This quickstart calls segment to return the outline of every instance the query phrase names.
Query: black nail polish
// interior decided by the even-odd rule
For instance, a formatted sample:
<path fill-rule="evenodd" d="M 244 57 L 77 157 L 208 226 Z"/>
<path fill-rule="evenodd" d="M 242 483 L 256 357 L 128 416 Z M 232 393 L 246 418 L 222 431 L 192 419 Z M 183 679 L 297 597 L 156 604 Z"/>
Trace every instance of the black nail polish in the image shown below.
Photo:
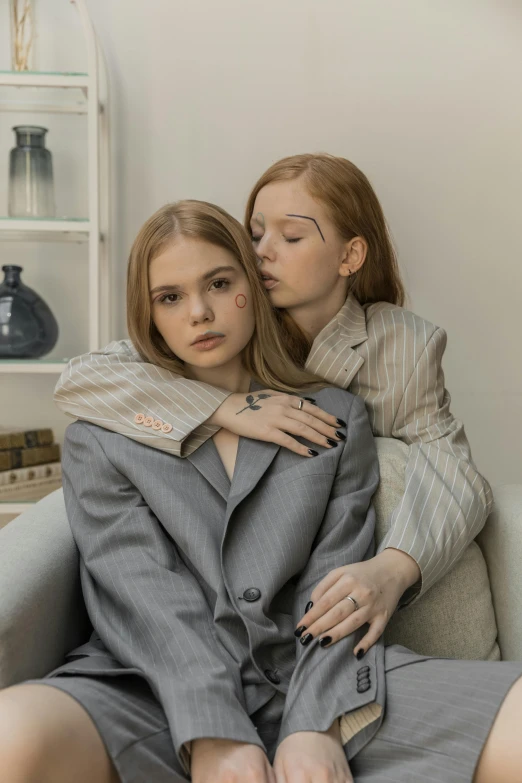
<path fill-rule="evenodd" d="M 328 636 L 324 636 L 326 637 L 322 637 L 319 641 L 320 646 L 324 647 L 331 643 L 332 639 L 332 637 Z"/>
<path fill-rule="evenodd" d="M 306 627 L 305 626 L 301 626 L 293 632 L 296 637 L 301 637 L 302 633 L 306 630 Z"/>
<path fill-rule="evenodd" d="M 365 651 L 364 649 L 360 649 L 357 654 L 356 656 L 358 660 L 361 660 L 364 655 L 365 655 Z"/>
<path fill-rule="evenodd" d="M 338 430 L 336 430 L 335 435 L 342 440 L 346 440 L 346 435 Z"/>
<path fill-rule="evenodd" d="M 313 398 L 307 397 L 305 397 L 303 398 L 313 404 L 316 404 L 315 400 Z"/>
<path fill-rule="evenodd" d="M 346 422 L 345 422 L 341 419 L 337 418 L 336 420 L 337 422 L 337 426 L 342 427 L 347 427 Z"/>
<path fill-rule="evenodd" d="M 311 642 L 313 638 L 312 634 L 308 633 L 306 635 L 300 638 L 300 643 L 304 646 Z"/>
<path fill-rule="evenodd" d="M 327 438 L 326 440 L 329 445 L 333 447 L 335 447 L 338 445 L 336 441 L 330 438 Z"/>
<path fill-rule="evenodd" d="M 313 607 L 313 603 L 311 600 L 306 606 L 305 610 L 305 614 Z"/>
<path fill-rule="evenodd" d="M 317 450 L 311 449 L 309 447 L 308 452 L 311 456 L 317 456 L 318 454 Z"/>

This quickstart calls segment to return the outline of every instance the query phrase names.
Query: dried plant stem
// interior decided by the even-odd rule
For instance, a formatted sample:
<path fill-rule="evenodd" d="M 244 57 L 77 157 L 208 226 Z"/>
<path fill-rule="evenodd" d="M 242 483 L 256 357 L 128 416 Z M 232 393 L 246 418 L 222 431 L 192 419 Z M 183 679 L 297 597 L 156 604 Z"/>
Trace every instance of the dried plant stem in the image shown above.
<path fill-rule="evenodd" d="M 12 65 L 13 70 L 20 71 L 24 71 L 28 70 L 29 58 L 33 41 L 33 17 L 31 0 L 11 0 L 13 28 L 13 42 Z"/>

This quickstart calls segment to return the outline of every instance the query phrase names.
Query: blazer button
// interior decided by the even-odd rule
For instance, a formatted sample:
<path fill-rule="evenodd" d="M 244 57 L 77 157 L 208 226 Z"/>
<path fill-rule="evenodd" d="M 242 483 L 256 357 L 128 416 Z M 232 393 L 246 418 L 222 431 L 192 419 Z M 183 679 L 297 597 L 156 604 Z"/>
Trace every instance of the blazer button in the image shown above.
<path fill-rule="evenodd" d="M 147 427 L 151 427 L 154 421 L 153 417 L 149 416 L 145 418 L 143 424 Z"/>
<path fill-rule="evenodd" d="M 152 428 L 154 430 L 161 430 L 163 424 L 161 420 L 158 419 L 153 421 Z"/>
<path fill-rule="evenodd" d="M 251 602 L 257 601 L 261 595 L 261 591 L 257 588 L 252 587 L 244 591 L 243 597 L 246 601 Z"/>
<path fill-rule="evenodd" d="M 282 681 L 280 679 L 275 672 L 269 669 L 268 669 L 264 671 L 265 675 L 270 682 L 274 684 L 278 684 Z"/>
<path fill-rule="evenodd" d="M 360 675 L 370 671 L 370 666 L 366 665 L 358 669 L 357 674 Z"/>
<path fill-rule="evenodd" d="M 357 692 L 359 693 L 363 693 L 370 689 L 371 686 L 369 682 L 365 682 L 365 683 L 357 685 Z"/>
<path fill-rule="evenodd" d="M 135 416 L 134 421 L 138 424 L 140 424 L 144 422 L 145 417 L 143 413 L 139 413 Z"/>
<path fill-rule="evenodd" d="M 167 434 L 171 432 L 173 428 L 171 424 L 169 423 L 165 423 L 162 427 L 162 432 L 166 433 Z"/>

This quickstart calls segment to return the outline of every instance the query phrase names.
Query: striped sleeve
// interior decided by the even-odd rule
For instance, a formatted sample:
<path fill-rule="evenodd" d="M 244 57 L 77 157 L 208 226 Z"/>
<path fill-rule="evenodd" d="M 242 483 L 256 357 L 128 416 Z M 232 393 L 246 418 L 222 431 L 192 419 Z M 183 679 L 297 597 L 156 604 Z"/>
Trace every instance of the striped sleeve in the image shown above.
<path fill-rule="evenodd" d="M 185 378 L 152 364 L 144 362 L 130 340 L 112 341 L 103 349 L 78 356 L 69 361 L 54 390 L 54 402 L 66 415 L 93 423 L 142 443 L 177 456 L 186 457 L 221 428 L 204 423 L 232 392 Z M 172 427 L 169 432 L 153 429 L 136 420 L 139 414 Z"/>
<path fill-rule="evenodd" d="M 446 332 L 441 327 L 436 327 L 420 356 L 407 384 L 392 427 L 392 436 L 400 439 L 410 447 L 405 472 L 405 492 L 398 506 L 393 511 L 389 530 L 379 546 L 379 552 L 389 547 L 404 551 L 417 562 L 421 571 L 421 581 L 406 592 L 401 600 L 401 608 L 417 599 L 449 571 L 484 525 L 493 503 L 490 485 L 480 474 L 474 464 L 463 424 L 450 413 L 451 396 L 444 386 L 444 376 L 441 363 L 447 340 Z"/>

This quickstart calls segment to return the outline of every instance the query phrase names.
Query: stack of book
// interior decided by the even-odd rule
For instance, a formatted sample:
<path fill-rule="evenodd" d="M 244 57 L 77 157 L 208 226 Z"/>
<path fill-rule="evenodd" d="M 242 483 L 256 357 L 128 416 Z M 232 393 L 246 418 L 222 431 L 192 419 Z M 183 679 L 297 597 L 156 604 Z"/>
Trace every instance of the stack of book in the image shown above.
<path fill-rule="evenodd" d="M 40 499 L 61 486 L 62 482 L 61 476 L 60 445 L 54 442 L 54 434 L 51 428 L 31 430 L 10 428 L 0 428 L 0 503 L 12 502 L 35 501 Z"/>

